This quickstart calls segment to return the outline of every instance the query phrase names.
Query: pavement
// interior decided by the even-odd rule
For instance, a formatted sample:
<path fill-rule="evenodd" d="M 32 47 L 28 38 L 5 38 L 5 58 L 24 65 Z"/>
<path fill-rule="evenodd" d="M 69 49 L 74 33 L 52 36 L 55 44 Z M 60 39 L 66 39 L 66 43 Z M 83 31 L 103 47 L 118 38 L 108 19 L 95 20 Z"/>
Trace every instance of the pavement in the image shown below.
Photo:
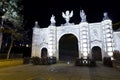
<path fill-rule="evenodd" d="M 5 68 L 1 68 L 0 71 L 0 80 L 120 80 L 120 71 L 117 70 L 111 67 L 106 67 L 101 64 L 102 63 L 97 63 L 97 66 L 95 67 L 79 66 L 74 66 L 74 64 L 72 63 L 69 64 L 65 63 L 56 63 L 58 64 L 50 65 L 31 65 L 33 64 L 22 65 L 11 67 Z"/>

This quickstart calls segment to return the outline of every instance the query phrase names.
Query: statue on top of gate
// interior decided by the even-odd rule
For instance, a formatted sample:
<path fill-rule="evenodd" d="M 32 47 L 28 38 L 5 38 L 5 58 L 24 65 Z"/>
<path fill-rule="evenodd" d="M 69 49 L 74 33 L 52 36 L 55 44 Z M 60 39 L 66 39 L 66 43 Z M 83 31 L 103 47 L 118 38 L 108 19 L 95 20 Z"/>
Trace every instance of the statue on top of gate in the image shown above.
<path fill-rule="evenodd" d="M 109 13 L 105 12 L 103 14 L 103 20 L 105 20 L 109 19 L 108 14 Z"/>
<path fill-rule="evenodd" d="M 38 22 L 39 21 L 35 21 L 35 27 L 39 27 Z"/>
<path fill-rule="evenodd" d="M 81 22 L 86 22 L 86 15 L 84 11 L 85 10 L 80 10 L 80 12 Z"/>
<path fill-rule="evenodd" d="M 69 12 L 68 10 L 64 13 L 63 11 L 62 13 L 62 17 L 65 18 L 66 22 L 66 24 L 69 24 L 70 19 L 73 15 L 73 11 Z"/>
<path fill-rule="evenodd" d="M 52 26 L 55 26 L 56 20 L 55 21 L 55 17 L 56 16 L 52 15 L 50 21 Z"/>

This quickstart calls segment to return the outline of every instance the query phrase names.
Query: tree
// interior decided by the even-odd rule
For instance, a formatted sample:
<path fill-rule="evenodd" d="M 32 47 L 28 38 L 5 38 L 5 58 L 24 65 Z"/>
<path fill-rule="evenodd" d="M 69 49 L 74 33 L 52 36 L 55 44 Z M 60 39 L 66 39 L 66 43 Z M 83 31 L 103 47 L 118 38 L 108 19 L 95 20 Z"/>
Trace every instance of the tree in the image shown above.
<path fill-rule="evenodd" d="M 7 59 L 9 59 L 10 53 L 13 46 L 14 41 L 17 40 L 21 40 L 23 36 L 22 32 L 23 34 L 23 14 L 22 16 L 21 12 L 23 8 L 24 7 L 20 4 L 22 0 L 2 0 L 0 3 L 2 10 L 2 14 L 4 15 L 2 15 L 4 19 L 3 23 L 4 21 L 3 27 L 4 25 L 4 29 L 2 29 L 2 32 L 6 33 L 11 35 L 11 41 L 9 49 L 7 55 Z"/>

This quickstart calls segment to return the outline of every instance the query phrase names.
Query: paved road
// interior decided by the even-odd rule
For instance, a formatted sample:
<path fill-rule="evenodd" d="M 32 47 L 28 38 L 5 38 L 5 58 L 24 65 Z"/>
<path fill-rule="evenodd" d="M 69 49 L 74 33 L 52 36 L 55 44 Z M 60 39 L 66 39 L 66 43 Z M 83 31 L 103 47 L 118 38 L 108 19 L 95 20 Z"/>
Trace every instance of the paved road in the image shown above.
<path fill-rule="evenodd" d="M 116 69 L 108 67 L 105 67 L 103 66 L 99 63 L 97 67 L 84 67 L 74 66 L 74 64 L 58 63 L 59 64 L 51 65 L 34 65 L 30 64 L 26 65 L 22 65 L 14 67 L 4 68 L 0 69 L 0 80 L 120 80 L 120 71 L 117 71 Z"/>

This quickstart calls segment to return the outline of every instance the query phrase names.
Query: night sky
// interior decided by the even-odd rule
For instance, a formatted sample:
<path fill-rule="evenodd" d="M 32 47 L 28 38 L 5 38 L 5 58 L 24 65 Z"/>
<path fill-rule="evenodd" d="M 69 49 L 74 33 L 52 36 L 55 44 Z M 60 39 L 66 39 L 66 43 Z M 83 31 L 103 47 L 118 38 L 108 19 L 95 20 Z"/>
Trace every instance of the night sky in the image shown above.
<path fill-rule="evenodd" d="M 120 8 L 119 10 L 120 5 L 118 1 L 114 0 L 63 0 L 65 1 L 60 0 L 62 1 L 54 0 L 55 1 L 51 0 L 46 1 L 44 0 L 45 1 L 37 0 L 24 0 L 24 5 L 25 27 L 26 29 L 30 29 L 34 26 L 34 22 L 37 21 L 39 22 L 40 27 L 48 27 L 50 23 L 50 18 L 52 14 L 54 14 L 56 18 L 56 25 L 59 26 L 61 24 L 65 23 L 65 21 L 62 17 L 62 12 L 66 12 L 64 11 L 69 10 L 71 11 L 72 9 L 74 14 L 70 21 L 71 22 L 73 22 L 77 24 L 79 23 L 81 19 L 80 18 L 79 14 L 81 9 L 83 9 L 85 12 L 87 16 L 87 21 L 90 23 L 94 22 L 98 22 L 102 20 L 103 16 L 103 12 L 108 12 L 109 19 L 110 18 L 113 22 L 114 23 L 119 22 L 120 20 Z"/>

